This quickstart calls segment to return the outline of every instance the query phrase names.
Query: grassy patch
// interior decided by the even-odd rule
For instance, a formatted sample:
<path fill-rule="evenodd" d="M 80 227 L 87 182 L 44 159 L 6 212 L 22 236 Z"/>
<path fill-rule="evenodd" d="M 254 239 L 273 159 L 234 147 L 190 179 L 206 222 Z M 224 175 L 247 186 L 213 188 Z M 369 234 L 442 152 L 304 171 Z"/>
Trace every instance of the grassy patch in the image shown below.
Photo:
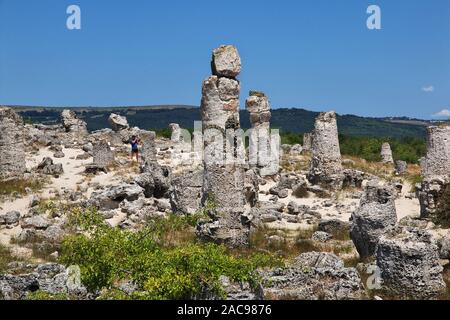
<path fill-rule="evenodd" d="M 13 257 L 10 250 L 4 246 L 0 244 L 0 274 L 6 271 L 7 266 L 10 262 L 17 261 L 17 259 Z"/>
<path fill-rule="evenodd" d="M 16 180 L 5 181 L 0 184 L 0 197 L 15 196 L 22 196 L 26 194 L 26 190 L 29 189 L 34 193 L 40 191 L 45 186 L 46 182 L 45 180 L 37 179 L 20 179 Z"/>

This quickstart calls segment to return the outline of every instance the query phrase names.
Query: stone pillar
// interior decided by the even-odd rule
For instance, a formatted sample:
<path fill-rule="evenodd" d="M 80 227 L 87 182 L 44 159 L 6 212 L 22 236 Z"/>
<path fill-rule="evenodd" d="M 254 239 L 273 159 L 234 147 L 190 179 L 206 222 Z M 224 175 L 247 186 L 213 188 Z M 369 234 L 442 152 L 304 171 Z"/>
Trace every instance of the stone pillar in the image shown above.
<path fill-rule="evenodd" d="M 84 135 L 88 133 L 87 128 L 87 123 L 79 119 L 74 111 L 70 110 L 63 110 L 62 114 L 61 114 L 63 125 L 67 133 L 81 134 Z"/>
<path fill-rule="evenodd" d="M 22 177 L 26 170 L 24 140 L 24 126 L 22 118 L 10 108 L 0 107 L 0 180 L 8 180 Z"/>
<path fill-rule="evenodd" d="M 335 190 L 341 188 L 344 179 L 338 135 L 337 121 L 335 111 L 321 113 L 316 119 L 314 132 L 313 130 L 311 151 L 312 155 L 311 162 L 310 171 L 308 175 L 308 179 L 311 183 L 321 185 Z"/>
<path fill-rule="evenodd" d="M 310 151 L 312 146 L 312 134 L 310 133 L 304 133 L 303 138 L 303 150 L 308 151 Z"/>
<path fill-rule="evenodd" d="M 139 136 L 141 144 L 141 156 L 144 167 L 146 162 L 156 162 L 156 158 L 157 152 L 155 144 L 156 135 L 155 132 L 151 131 L 147 131 L 141 130 L 139 134 Z"/>
<path fill-rule="evenodd" d="M 278 173 L 279 167 L 279 154 L 278 150 L 274 150 L 280 145 L 271 145 L 270 118 L 271 118 L 270 105 L 267 97 L 261 92 L 251 91 L 249 96 L 246 101 L 246 108 L 250 115 L 251 128 L 249 138 L 249 164 L 253 167 L 260 168 L 260 175 L 274 175 Z"/>
<path fill-rule="evenodd" d="M 383 143 L 381 150 L 381 158 L 383 163 L 386 163 L 393 164 L 394 162 L 391 148 L 389 143 L 385 142 L 387 143 Z"/>
<path fill-rule="evenodd" d="M 114 164 L 115 158 L 114 153 L 111 149 L 109 145 L 105 140 L 100 140 L 102 141 L 95 142 L 93 145 L 93 163 L 94 165 L 103 166 L 108 166 Z"/>
<path fill-rule="evenodd" d="M 427 153 L 424 161 L 423 174 L 424 178 L 430 178 L 434 176 L 446 176 L 450 175 L 450 125 L 445 126 L 436 126 L 428 127 L 427 132 Z"/>
<path fill-rule="evenodd" d="M 182 138 L 181 129 L 179 125 L 180 124 L 172 123 L 168 125 L 171 130 L 171 141 L 177 143 L 182 141 Z"/>
<path fill-rule="evenodd" d="M 395 204 L 396 192 L 395 188 L 384 186 L 379 186 L 377 181 L 370 181 L 365 189 L 365 193 L 361 199 L 359 206 L 352 215 L 352 221 L 350 233 L 351 238 L 361 258 L 366 258 L 374 255 L 380 237 L 392 229 L 397 224 L 397 216 Z"/>
<path fill-rule="evenodd" d="M 210 210 L 212 221 L 198 226 L 198 234 L 203 238 L 234 247 L 248 244 L 249 226 L 242 223 L 242 216 L 245 202 L 244 185 L 245 172 L 242 162 L 242 154 L 241 140 L 236 133 L 240 130 L 239 106 L 240 83 L 236 78 L 241 70 L 241 61 L 237 49 L 233 46 L 221 46 L 213 51 L 212 64 L 213 75 L 204 81 L 202 91 L 201 111 L 203 130 L 204 154 L 203 158 L 204 170 L 203 203 L 207 203 L 208 199 L 214 203 L 214 210 Z"/>
<path fill-rule="evenodd" d="M 435 212 L 440 200 L 443 196 L 445 188 L 450 182 L 450 125 L 444 125 L 442 126 L 432 126 L 427 128 L 427 153 L 425 159 L 421 160 L 422 173 L 424 178 L 421 184 L 417 186 L 417 196 L 418 196 L 421 208 L 421 217 L 426 218 Z"/>

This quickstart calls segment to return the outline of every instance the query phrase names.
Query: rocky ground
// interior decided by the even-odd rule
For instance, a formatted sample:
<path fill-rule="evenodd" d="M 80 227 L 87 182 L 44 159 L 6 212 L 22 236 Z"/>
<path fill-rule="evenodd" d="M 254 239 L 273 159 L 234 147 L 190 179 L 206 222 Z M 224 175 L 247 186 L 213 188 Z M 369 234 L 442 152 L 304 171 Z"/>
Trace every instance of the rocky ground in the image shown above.
<path fill-rule="evenodd" d="M 71 206 L 96 206 L 109 224 L 123 228 L 138 228 L 150 216 L 168 216 L 178 209 L 179 202 L 170 201 L 174 193 L 171 178 L 162 176 L 151 183 L 151 190 L 146 190 L 146 183 L 140 185 L 136 182 L 143 178 L 138 162 L 130 160 L 128 152 L 129 145 L 121 142 L 111 147 L 115 155 L 114 165 L 109 166 L 106 172 L 86 173 L 86 167 L 93 163 L 91 140 L 100 139 L 95 133 L 81 144 L 75 144 L 64 133 L 61 141 L 55 140 L 48 145 L 34 142 L 28 146 L 25 157 L 28 174 L 46 181 L 41 189 L 2 197 L 0 207 L 0 244 L 10 249 L 17 261 L 8 265 L 8 274 L 0 276 L 0 288 L 5 298 L 23 298 L 30 285 L 27 281 L 38 281 L 40 288 L 54 293 L 65 290 L 46 287 L 66 285 L 56 282 L 67 276 L 65 267 L 58 264 L 58 241 L 66 234 L 65 225 L 67 221 L 64 209 Z M 323 276 L 334 280 L 323 289 L 323 298 L 344 299 L 360 299 L 368 297 L 362 279 L 366 278 L 365 272 L 371 265 L 359 259 L 359 254 L 348 233 L 351 227 L 350 219 L 358 210 L 365 185 L 373 178 L 373 174 L 359 176 L 356 185 L 346 187 L 338 192 L 331 192 L 310 184 L 307 179 L 310 153 L 284 145 L 283 166 L 279 174 L 259 179 L 257 199 L 253 206 L 247 205 L 247 209 L 253 216 L 254 232 L 259 238 L 259 245 L 284 249 L 287 255 L 309 253 L 302 255 L 286 270 L 274 270 L 264 274 L 264 278 L 270 279 L 271 284 L 263 290 L 265 297 L 280 298 L 311 299 L 316 296 L 315 291 Z M 430 231 L 438 244 L 449 235 L 448 230 L 439 229 L 430 222 L 419 220 L 420 207 L 407 174 L 401 177 L 391 175 L 386 177 L 384 173 L 378 179 L 380 185 L 396 187 L 393 203 L 396 209 L 395 223 L 418 227 Z M 197 170 L 197 165 L 182 166 L 174 162 L 173 154 L 177 148 L 177 143 L 166 139 L 156 139 L 156 162 L 160 164 L 154 170 L 166 167 L 175 182 L 177 176 Z M 61 170 L 38 169 L 45 159 L 51 159 L 53 163 L 45 166 L 63 165 Z M 194 192 L 187 204 L 197 211 L 199 202 Z M 30 270 L 19 279 L 14 277 L 17 268 Z M 305 264 L 314 269 L 315 277 L 303 273 Z M 355 160 L 344 159 L 344 163 L 357 167 Z M 310 258 L 318 251 L 322 251 L 320 258 Z M 360 241 L 369 241 L 369 234 Z M 273 285 L 274 278 L 282 282 Z M 298 263 L 303 259 L 314 262 Z M 152 178 L 159 174 L 152 172 Z M 197 190 L 194 183 L 191 190 Z M 444 252 L 441 258 L 448 258 Z M 89 296 L 84 292 L 84 299 Z M 443 266 L 447 261 L 441 260 Z"/>

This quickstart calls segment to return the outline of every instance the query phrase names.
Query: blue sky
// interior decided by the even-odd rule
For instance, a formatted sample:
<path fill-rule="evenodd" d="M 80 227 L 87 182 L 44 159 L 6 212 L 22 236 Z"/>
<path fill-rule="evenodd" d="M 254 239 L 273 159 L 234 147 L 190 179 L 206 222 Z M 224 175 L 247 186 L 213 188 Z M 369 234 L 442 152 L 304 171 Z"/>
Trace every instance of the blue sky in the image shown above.
<path fill-rule="evenodd" d="M 201 82 L 209 75 L 211 50 L 221 44 L 235 44 L 240 52 L 243 64 L 241 76 L 243 102 L 250 89 L 263 90 L 270 96 L 272 108 L 301 107 L 312 110 L 327 110 L 367 116 L 408 116 L 425 118 L 444 109 L 450 109 L 450 0 L 313 0 L 271 1 L 255 0 L 237 1 L 175 0 L 161 1 L 139 0 L 70 0 L 0 0 L 0 104 L 64 106 L 105 106 L 171 104 L 200 104 Z M 368 30 L 366 26 L 367 8 L 371 4 L 380 5 L 382 14 L 382 30 Z M 66 29 L 66 9 L 71 3 L 81 7 L 82 30 Z"/>

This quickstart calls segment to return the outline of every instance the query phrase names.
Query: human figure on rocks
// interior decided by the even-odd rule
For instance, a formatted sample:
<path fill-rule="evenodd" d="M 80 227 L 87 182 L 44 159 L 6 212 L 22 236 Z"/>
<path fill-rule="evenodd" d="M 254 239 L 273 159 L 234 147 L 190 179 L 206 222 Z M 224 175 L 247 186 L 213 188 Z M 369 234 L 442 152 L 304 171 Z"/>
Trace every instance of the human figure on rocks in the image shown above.
<path fill-rule="evenodd" d="M 131 147 L 131 161 L 133 161 L 133 157 L 135 156 L 137 162 L 139 162 L 139 148 L 140 140 L 138 136 L 133 135 L 130 141 Z"/>

